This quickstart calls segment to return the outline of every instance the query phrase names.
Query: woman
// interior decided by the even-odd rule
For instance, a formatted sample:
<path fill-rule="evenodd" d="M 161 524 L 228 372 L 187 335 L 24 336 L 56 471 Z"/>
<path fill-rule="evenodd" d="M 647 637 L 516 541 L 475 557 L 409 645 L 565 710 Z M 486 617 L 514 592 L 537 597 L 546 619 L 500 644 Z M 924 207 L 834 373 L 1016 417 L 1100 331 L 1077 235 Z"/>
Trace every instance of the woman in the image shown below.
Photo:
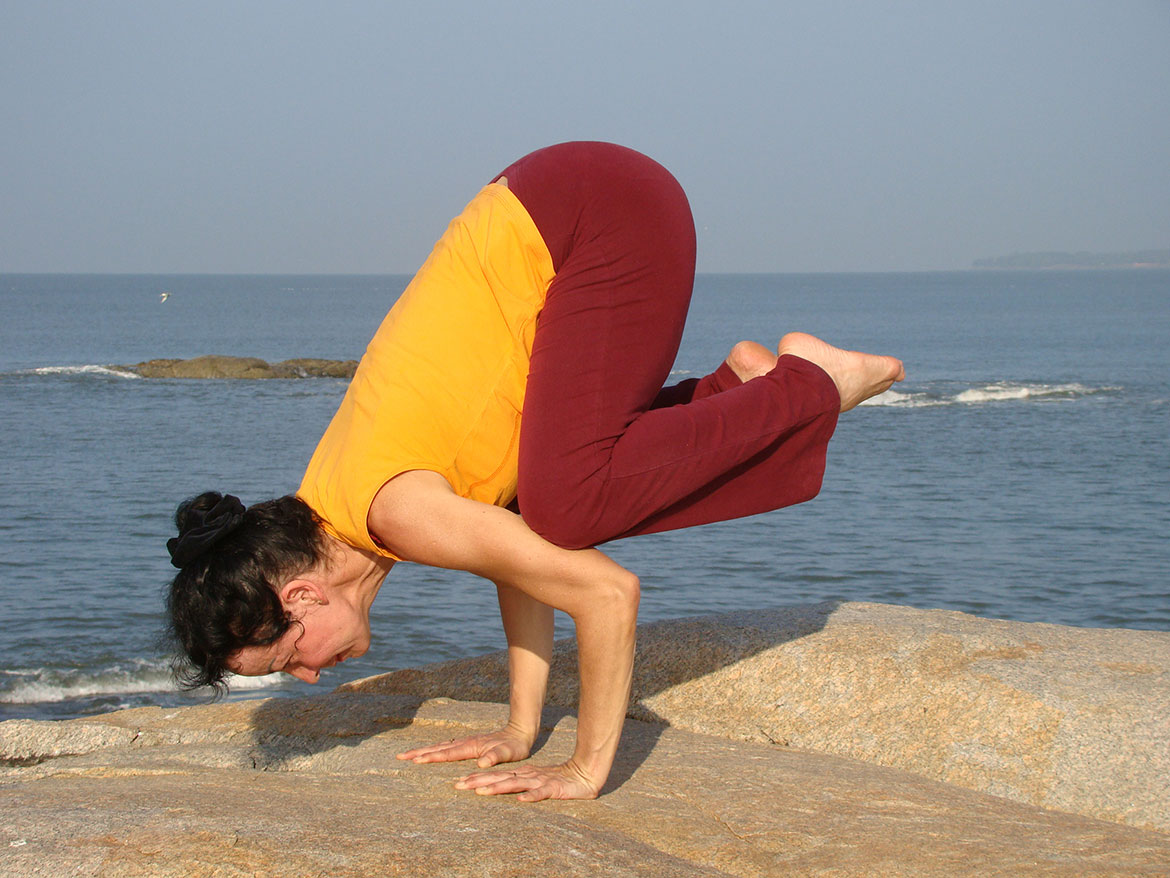
<path fill-rule="evenodd" d="M 611 539 L 745 516 L 812 498 L 821 487 L 826 447 L 839 414 L 904 377 L 899 360 L 840 350 L 800 332 L 784 336 L 776 352 L 742 341 L 713 374 L 663 389 L 679 344 L 691 293 L 695 251 L 693 223 L 684 193 L 668 172 L 642 154 L 607 143 L 567 143 L 537 151 L 506 168 L 457 217 L 379 329 L 309 466 L 297 495 L 244 509 L 237 499 L 208 493 L 181 506 L 175 519 L 181 534 L 167 543 L 179 572 L 169 599 L 173 630 L 188 659 L 187 684 L 219 684 L 227 672 L 252 675 L 283 671 L 313 683 L 322 669 L 366 652 L 369 644 L 369 608 L 396 560 L 471 571 L 495 583 L 508 645 L 511 690 L 509 723 L 501 730 L 412 750 L 398 757 L 419 763 L 474 759 L 481 770 L 526 758 L 538 731 L 551 652 L 554 607 L 569 613 L 577 628 L 581 680 L 577 747 L 562 765 L 474 772 L 456 784 L 483 794 L 518 793 L 521 800 L 595 797 L 606 779 L 617 748 L 630 688 L 639 579 L 591 546 Z"/>

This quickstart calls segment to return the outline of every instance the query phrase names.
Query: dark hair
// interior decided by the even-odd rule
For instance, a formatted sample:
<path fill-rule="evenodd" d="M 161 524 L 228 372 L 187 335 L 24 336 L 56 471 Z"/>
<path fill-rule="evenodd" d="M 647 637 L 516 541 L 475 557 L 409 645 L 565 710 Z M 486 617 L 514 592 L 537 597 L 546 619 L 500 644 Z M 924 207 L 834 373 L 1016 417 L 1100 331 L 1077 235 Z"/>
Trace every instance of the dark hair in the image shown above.
<path fill-rule="evenodd" d="M 289 579 L 317 565 L 326 555 L 325 537 L 316 514 L 301 499 L 291 495 L 252 505 L 211 545 L 192 558 L 183 560 L 180 571 L 171 582 L 166 601 L 169 620 L 168 635 L 179 653 L 171 663 L 178 684 L 188 690 L 211 685 L 219 695 L 226 691 L 227 659 L 243 647 L 273 643 L 281 637 L 291 624 L 277 593 Z M 174 518 L 180 538 L 199 529 L 206 516 L 226 498 L 217 492 L 208 492 L 180 503 Z"/>

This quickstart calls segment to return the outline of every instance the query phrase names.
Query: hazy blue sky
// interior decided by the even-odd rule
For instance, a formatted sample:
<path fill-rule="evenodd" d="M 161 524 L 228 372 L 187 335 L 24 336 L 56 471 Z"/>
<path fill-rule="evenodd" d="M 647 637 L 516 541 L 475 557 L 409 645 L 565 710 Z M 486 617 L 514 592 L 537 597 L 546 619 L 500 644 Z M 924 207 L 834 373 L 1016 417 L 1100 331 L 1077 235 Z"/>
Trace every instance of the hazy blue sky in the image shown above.
<path fill-rule="evenodd" d="M 1063 0 L 667 2 L 274 2 L 69 2 L 0 0 L 0 271 L 195 272 L 412 272 L 453 215 L 495 171 L 533 148 L 568 139 L 615 140 L 650 154 L 672 170 L 690 194 L 699 233 L 699 269 L 707 271 L 907 270 L 968 267 L 972 259 L 1020 250 L 1121 250 L 1170 247 L 1170 3 L 1165 0 Z"/>

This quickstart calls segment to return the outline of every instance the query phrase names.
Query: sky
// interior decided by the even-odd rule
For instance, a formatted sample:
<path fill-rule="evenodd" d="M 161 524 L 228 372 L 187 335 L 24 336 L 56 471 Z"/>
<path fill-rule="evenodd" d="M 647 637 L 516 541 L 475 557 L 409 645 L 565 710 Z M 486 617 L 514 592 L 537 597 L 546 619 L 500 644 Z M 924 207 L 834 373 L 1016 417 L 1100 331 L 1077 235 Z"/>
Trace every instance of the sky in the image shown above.
<path fill-rule="evenodd" d="M 1170 248 L 1170 0 L 853 0 L 501 2 L 300 2 L 296 0 L 83 2 L 0 0 L 0 272 L 227 273 L 411 273 L 419 266 L 450 219 L 502 167 L 535 148 L 569 139 L 609 140 L 640 150 L 670 168 L 689 194 L 698 232 L 700 272 L 909 271 L 963 269 L 980 257 L 1044 250 L 1120 251 Z"/>

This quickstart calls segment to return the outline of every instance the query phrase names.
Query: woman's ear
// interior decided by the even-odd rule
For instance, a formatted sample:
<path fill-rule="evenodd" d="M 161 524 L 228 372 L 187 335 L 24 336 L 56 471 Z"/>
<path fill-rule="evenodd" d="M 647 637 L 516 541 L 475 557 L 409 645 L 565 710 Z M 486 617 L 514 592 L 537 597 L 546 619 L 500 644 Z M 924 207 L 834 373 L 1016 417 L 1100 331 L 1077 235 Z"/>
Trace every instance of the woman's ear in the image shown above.
<path fill-rule="evenodd" d="M 329 601 L 323 588 L 317 583 L 307 579 L 293 579 L 284 585 L 280 591 L 281 602 L 287 611 L 297 608 L 303 611 L 316 605 L 327 605 Z"/>

